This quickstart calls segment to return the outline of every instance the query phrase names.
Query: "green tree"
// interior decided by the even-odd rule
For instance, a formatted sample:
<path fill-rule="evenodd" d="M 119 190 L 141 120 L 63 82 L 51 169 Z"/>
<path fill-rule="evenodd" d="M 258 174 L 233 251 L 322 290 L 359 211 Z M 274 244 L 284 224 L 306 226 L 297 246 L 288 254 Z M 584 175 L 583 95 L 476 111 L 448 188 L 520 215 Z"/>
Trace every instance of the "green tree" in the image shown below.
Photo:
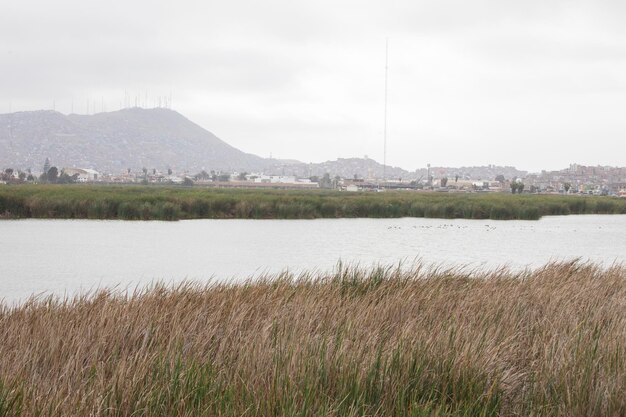
<path fill-rule="evenodd" d="M 320 188 L 332 188 L 332 181 L 329 173 L 325 173 L 321 179 L 319 180 L 319 184 Z"/>
<path fill-rule="evenodd" d="M 59 173 L 57 167 L 53 166 L 48 170 L 46 177 L 47 181 L 52 183 L 56 183 L 58 179 Z"/>
<path fill-rule="evenodd" d="M 568 193 L 571 187 L 571 184 L 569 182 L 565 182 L 563 185 L 563 187 L 566 193 Z"/>
<path fill-rule="evenodd" d="M 241 172 L 243 173 L 239 173 L 239 175 L 237 177 L 238 180 L 241 181 L 245 181 L 247 178 L 248 173 L 246 172 Z"/>
<path fill-rule="evenodd" d="M 333 180 L 332 187 L 334 188 L 338 188 L 339 184 L 340 180 L 341 182 L 341 177 L 337 175 L 336 175 Z"/>
<path fill-rule="evenodd" d="M 58 178 L 57 183 L 62 184 L 68 184 L 75 183 L 78 178 L 78 174 L 75 174 L 71 176 L 66 173 L 62 171 Z"/>
<path fill-rule="evenodd" d="M 211 176 L 204 170 L 201 171 L 201 172 L 195 175 L 195 179 L 198 180 L 207 180 L 211 178 Z"/>
<path fill-rule="evenodd" d="M 442 177 L 440 181 L 441 187 L 445 187 L 447 186 L 448 178 L 446 177 Z"/>
<path fill-rule="evenodd" d="M 183 186 L 193 186 L 194 184 L 193 180 L 191 178 L 187 177 L 185 177 L 183 181 Z"/>
<path fill-rule="evenodd" d="M 2 175 L 2 179 L 6 181 L 10 181 L 12 178 L 13 173 L 13 169 L 11 168 L 7 168 Z"/>

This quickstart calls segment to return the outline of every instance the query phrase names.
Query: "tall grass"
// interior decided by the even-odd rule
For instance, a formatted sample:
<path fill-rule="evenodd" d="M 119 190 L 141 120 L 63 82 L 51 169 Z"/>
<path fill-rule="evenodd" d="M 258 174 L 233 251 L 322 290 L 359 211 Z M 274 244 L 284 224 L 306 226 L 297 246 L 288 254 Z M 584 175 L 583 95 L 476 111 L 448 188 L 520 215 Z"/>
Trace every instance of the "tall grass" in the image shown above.
<path fill-rule="evenodd" d="M 511 219 L 534 220 L 546 215 L 589 214 L 626 214 L 626 199 L 584 196 L 555 196 L 492 194 L 451 194 L 414 192 L 354 193 L 308 190 L 252 190 L 195 188 L 155 186 L 26 185 L 0 187 L 0 218 L 70 218 L 93 219 L 164 220 L 206 218 L 281 218 L 285 219 L 304 218 L 369 217 L 418 217 L 492 219 L 504 220 Z"/>
<path fill-rule="evenodd" d="M 383 267 L 370 270 L 340 267 L 332 274 L 281 275 L 242 284 L 185 284 L 173 289 L 159 286 L 131 295 L 106 292 L 64 300 L 50 298 L 34 299 L 19 306 L 0 308 L 0 416 L 508 416 L 626 416 L 626 269 L 618 266 L 607 268 L 574 262 L 549 265 L 531 272 L 514 273 L 503 270 L 467 273 L 460 270 L 427 270 L 418 266 L 408 272 Z"/>

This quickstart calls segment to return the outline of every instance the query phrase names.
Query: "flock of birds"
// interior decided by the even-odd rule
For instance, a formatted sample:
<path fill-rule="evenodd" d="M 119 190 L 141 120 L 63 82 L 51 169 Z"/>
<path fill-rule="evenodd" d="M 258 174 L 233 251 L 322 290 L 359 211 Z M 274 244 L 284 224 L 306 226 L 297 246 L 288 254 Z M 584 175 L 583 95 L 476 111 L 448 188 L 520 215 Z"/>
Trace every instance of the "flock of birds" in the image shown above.
<path fill-rule="evenodd" d="M 448 229 L 453 228 L 460 229 L 466 229 L 469 227 L 465 225 L 443 224 L 438 225 L 422 225 L 418 226 L 414 225 L 411 227 L 414 229 Z M 485 231 L 491 231 L 496 230 L 497 227 L 493 225 L 485 224 Z M 394 225 L 386 227 L 389 230 L 399 230 L 403 227 Z"/>

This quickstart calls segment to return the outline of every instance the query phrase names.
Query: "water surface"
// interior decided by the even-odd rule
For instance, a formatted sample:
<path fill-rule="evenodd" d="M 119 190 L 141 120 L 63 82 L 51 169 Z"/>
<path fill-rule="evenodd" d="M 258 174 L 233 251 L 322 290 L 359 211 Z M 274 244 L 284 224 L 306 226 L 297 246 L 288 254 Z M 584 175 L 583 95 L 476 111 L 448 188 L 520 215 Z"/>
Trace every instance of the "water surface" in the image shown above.
<path fill-rule="evenodd" d="M 117 285 L 123 289 L 146 285 L 156 280 L 175 282 L 186 280 L 239 280 L 264 273 L 310 270 L 330 271 L 341 261 L 365 266 L 403 262 L 406 266 L 418 259 L 428 264 L 466 265 L 470 268 L 493 268 L 505 265 L 518 269 L 544 265 L 547 261 L 579 258 L 609 265 L 614 262 L 626 263 L 626 215 L 547 216 L 538 221 L 515 221 L 423 219 L 419 218 L 381 219 L 255 220 L 193 220 L 174 222 L 146 222 L 79 220 L 18 220 L 0 221 L 0 232 L 3 248 L 0 252 L 0 297 L 7 301 L 18 301 L 38 293 L 73 294 L 82 291 Z"/>

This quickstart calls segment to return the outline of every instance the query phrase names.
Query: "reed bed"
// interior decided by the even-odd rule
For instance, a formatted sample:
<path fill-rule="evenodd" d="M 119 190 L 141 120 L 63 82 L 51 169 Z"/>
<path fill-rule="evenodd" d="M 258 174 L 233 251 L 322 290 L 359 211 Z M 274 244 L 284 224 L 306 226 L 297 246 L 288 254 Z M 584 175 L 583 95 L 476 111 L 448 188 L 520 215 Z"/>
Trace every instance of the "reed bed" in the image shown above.
<path fill-rule="evenodd" d="M 194 187 L 113 185 L 16 185 L 0 187 L 0 218 L 59 218 L 143 220 L 171 220 L 204 218 L 289 219 L 374 217 L 379 218 L 414 217 L 483 219 L 506 220 L 511 219 L 534 220 L 546 215 L 591 214 L 626 214 L 626 199 L 607 197 L 581 196 L 486 194 L 473 193 L 469 194 L 406 191 L 364 192 L 355 193 L 317 190 L 283 190 L 221 189 Z"/>
<path fill-rule="evenodd" d="M 504 269 L 485 272 L 414 267 L 410 271 L 384 267 L 365 269 L 340 267 L 328 274 L 277 275 L 238 284 L 186 284 L 171 288 L 160 285 L 131 294 L 103 291 L 70 299 L 40 298 L 15 306 L 0 307 L 0 416 L 581 416 L 626 416 L 626 270 L 621 266 L 605 267 L 577 262 L 550 264 L 536 270 L 516 273 Z"/>

